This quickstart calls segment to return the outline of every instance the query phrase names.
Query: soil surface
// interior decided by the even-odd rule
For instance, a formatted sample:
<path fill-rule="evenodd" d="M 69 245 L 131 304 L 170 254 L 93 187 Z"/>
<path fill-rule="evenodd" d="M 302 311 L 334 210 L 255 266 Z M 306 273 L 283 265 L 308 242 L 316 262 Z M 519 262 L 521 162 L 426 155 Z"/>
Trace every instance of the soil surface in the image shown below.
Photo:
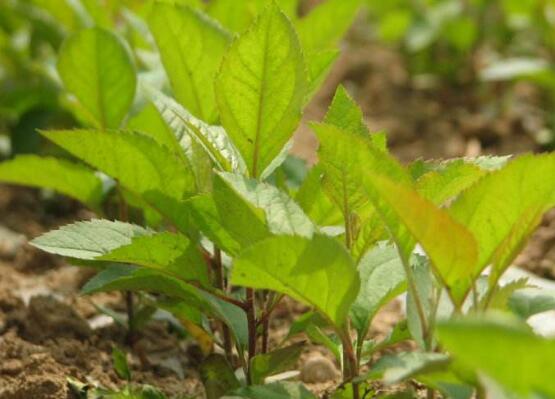
<path fill-rule="evenodd" d="M 54 227 L 80 219 L 88 219 L 93 215 L 75 202 L 55 196 L 44 197 L 36 190 L 0 185 L 0 399 L 46 399 L 71 398 L 67 377 L 113 389 L 122 383 L 113 370 L 111 352 L 114 346 L 125 348 L 125 331 L 101 314 L 93 304 L 122 310 L 124 301 L 119 294 L 99 294 L 88 297 L 78 296 L 79 289 L 90 275 L 88 270 L 67 265 L 59 258 L 42 253 L 27 244 L 28 240 Z M 302 125 L 297 133 L 293 153 L 313 164 L 316 160 L 317 142 L 306 122 L 323 118 L 337 84 L 344 84 L 364 110 L 368 125 L 374 130 L 387 130 L 390 149 L 405 163 L 418 158 L 443 158 L 466 155 L 519 153 L 539 150 L 535 134 L 544 128 L 544 117 L 538 109 L 539 95 L 533 86 L 520 84 L 510 90 L 499 86 L 495 92 L 484 92 L 474 88 L 420 87 L 409 79 L 402 62 L 395 52 L 361 40 L 355 31 L 327 82 L 306 111 Z M 129 356 L 134 382 L 155 385 L 171 397 L 202 397 L 203 391 L 197 371 L 197 348 L 193 341 L 179 339 L 166 322 L 152 322 L 141 332 Z M 524 252 L 516 263 L 542 276 L 555 279 L 555 212 L 550 212 Z M 311 389 L 324 398 L 338 383 L 338 370 L 327 351 L 320 347 L 308 346 L 296 368 Z M 286 334 L 293 318 L 307 309 L 286 300 L 277 310 L 272 320 L 272 342 L 279 342 Z M 395 302 L 379 314 L 371 332 L 372 336 L 385 335 L 401 316 L 400 306 Z M 491 100 L 502 97 L 502 102 Z"/>

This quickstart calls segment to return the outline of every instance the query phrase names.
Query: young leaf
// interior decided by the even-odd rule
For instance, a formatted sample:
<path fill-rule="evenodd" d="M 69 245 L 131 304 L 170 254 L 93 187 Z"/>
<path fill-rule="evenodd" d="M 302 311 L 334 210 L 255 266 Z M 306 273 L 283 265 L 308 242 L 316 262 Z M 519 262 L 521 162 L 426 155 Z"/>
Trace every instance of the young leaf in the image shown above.
<path fill-rule="evenodd" d="M 47 252 L 59 255 L 80 259 L 90 260 L 103 255 L 119 247 L 131 244 L 136 237 L 147 236 L 154 234 L 154 232 L 133 224 L 116 221 L 111 221 L 100 219 L 94 219 L 89 221 L 73 223 L 51 231 L 40 236 L 31 241 L 32 245 Z"/>
<path fill-rule="evenodd" d="M 305 102 L 307 104 L 323 83 L 328 73 L 339 55 L 339 50 L 333 49 L 327 49 L 325 50 L 309 52 L 305 54 L 305 61 L 307 65 L 307 71 L 308 87 Z"/>
<path fill-rule="evenodd" d="M 489 264 L 493 265 L 490 282 L 493 285 L 514 259 L 540 221 L 542 214 L 555 205 L 555 187 L 545 182 L 555 179 L 555 154 L 535 156 L 531 155 L 523 156 L 509 163 L 505 168 L 491 173 L 460 195 L 450 208 L 450 213 L 455 220 L 464 225 L 476 238 L 479 248 L 479 255 L 477 264 L 472 271 L 475 277 Z"/>
<path fill-rule="evenodd" d="M 344 86 L 340 85 L 336 91 L 331 104 L 326 114 L 324 121 L 326 124 L 333 125 L 348 132 L 355 133 L 363 137 L 367 137 L 370 133 L 365 123 L 362 111 L 348 93 Z"/>
<path fill-rule="evenodd" d="M 80 103 L 100 128 L 118 128 L 132 103 L 134 98 L 136 86 L 136 72 L 129 53 L 124 45 L 116 35 L 101 28 L 90 28 L 78 32 L 69 38 L 61 48 L 57 65 L 59 74 L 67 89 L 76 96 Z"/>
<path fill-rule="evenodd" d="M 543 338 L 532 334 L 526 325 L 516 325 L 503 320 L 490 319 L 490 320 L 468 319 L 443 322 L 438 325 L 438 335 L 442 346 L 450 352 L 457 361 L 466 366 L 482 372 L 522 398 L 526 397 L 531 398 L 535 394 L 550 397 L 555 396 L 555 381 L 552 377 L 552 361 L 555 356 L 555 340 Z"/>
<path fill-rule="evenodd" d="M 231 36 L 217 24 L 199 11 L 186 6 L 155 2 L 148 19 L 149 26 L 155 38 L 176 99 L 194 115 L 210 123 L 215 122 L 217 118 L 217 114 L 214 93 L 210 88 L 229 40 Z"/>
<path fill-rule="evenodd" d="M 406 263 L 414 247 L 413 239 L 419 242 L 429 257 L 435 272 L 438 277 L 446 287 L 450 296 L 456 304 L 460 305 L 464 299 L 473 281 L 473 271 L 475 267 L 477 258 L 477 246 L 473 236 L 463 225 L 451 218 L 447 212 L 437 207 L 409 187 L 403 186 L 386 178 L 369 173 L 365 175 L 364 184 L 393 236 L 403 258 Z"/>
<path fill-rule="evenodd" d="M 351 308 L 351 320 L 354 327 L 359 332 L 359 339 L 363 339 L 366 334 L 370 322 L 379 309 L 406 289 L 406 278 L 404 269 L 398 253 L 394 247 L 390 246 L 379 246 L 366 253 L 359 263 L 358 267 L 361 283 L 361 288 L 357 298 Z"/>
<path fill-rule="evenodd" d="M 341 210 L 345 219 L 351 219 L 352 215 L 359 212 L 369 204 L 370 199 L 364 187 L 361 183 L 365 172 L 369 170 L 373 172 L 390 176 L 397 181 L 410 183 L 410 179 L 405 170 L 394 160 L 372 145 L 369 137 L 362 136 L 360 132 L 354 133 L 329 124 L 312 124 L 320 143 L 318 153 L 320 160 L 320 166 L 324 172 L 323 187 L 332 200 Z M 336 119 L 331 115 L 329 119 Z"/>
<path fill-rule="evenodd" d="M 389 384 L 394 383 L 398 383 L 402 381 L 418 375 L 434 371 L 440 371 L 446 369 L 450 361 L 449 357 L 445 354 L 437 353 L 409 352 L 403 352 L 398 354 L 382 357 L 370 371 L 368 375 L 374 377 L 383 375 L 384 381 Z"/>
<path fill-rule="evenodd" d="M 71 130 L 73 131 L 46 131 L 42 133 L 45 137 L 89 164 L 99 169 L 120 182 L 123 187 L 143 197 L 146 201 L 155 207 L 159 197 L 166 197 L 179 200 L 195 191 L 195 181 L 191 170 L 173 153 L 165 147 L 159 145 L 149 137 L 140 134 L 120 131 Z"/>
<path fill-rule="evenodd" d="M 294 367 L 302 351 L 305 344 L 302 342 L 275 350 L 271 352 L 257 355 L 251 359 L 251 375 L 252 383 L 256 385 L 260 384 L 260 385 L 264 384 L 264 380 L 266 377 L 286 371 Z"/>
<path fill-rule="evenodd" d="M 41 157 L 34 155 L 20 155 L 14 159 L 0 163 L 0 182 L 25 185 L 51 189 L 74 198 L 80 201 L 93 209 L 98 209 L 103 199 L 103 187 L 101 179 L 90 169 L 80 164 L 74 163 L 70 161 L 49 157 Z"/>
<path fill-rule="evenodd" d="M 126 353 L 117 347 L 114 347 L 112 351 L 112 358 L 114 369 L 120 378 L 130 381 L 131 379 L 131 373 L 128 365 Z"/>
<path fill-rule="evenodd" d="M 525 320 L 534 315 L 551 310 L 555 310 L 555 290 L 551 290 L 535 288 L 526 288 L 518 290 L 512 294 L 508 300 L 508 305 L 511 310 L 520 317 Z"/>
<path fill-rule="evenodd" d="M 223 321 L 230 329 L 240 348 L 245 347 L 248 339 L 247 322 L 245 312 L 238 307 L 222 300 L 183 281 L 156 271 L 128 266 L 114 266 L 105 269 L 96 275 L 86 283 L 82 290 L 83 294 L 91 294 L 97 292 L 114 291 L 118 290 L 145 291 L 163 294 L 171 298 L 177 299 L 190 306 L 197 308 L 211 316 Z"/>
<path fill-rule="evenodd" d="M 232 277 L 232 284 L 271 290 L 286 294 L 300 301 L 315 307 L 320 311 L 337 327 L 342 327 L 346 321 L 349 308 L 358 293 L 360 283 L 356 269 L 351 258 L 344 248 L 334 239 L 320 235 L 315 235 L 310 240 L 302 237 L 276 236 L 266 239 L 247 248 L 235 259 Z"/>
<path fill-rule="evenodd" d="M 306 83 L 305 68 L 301 50 L 297 37 L 288 19 L 275 4 L 270 4 L 247 31 L 235 40 L 224 57 L 215 85 L 217 101 L 222 124 L 243 157 L 251 177 L 259 177 L 265 169 L 280 152 L 291 136 L 299 121 L 306 91 Z"/>

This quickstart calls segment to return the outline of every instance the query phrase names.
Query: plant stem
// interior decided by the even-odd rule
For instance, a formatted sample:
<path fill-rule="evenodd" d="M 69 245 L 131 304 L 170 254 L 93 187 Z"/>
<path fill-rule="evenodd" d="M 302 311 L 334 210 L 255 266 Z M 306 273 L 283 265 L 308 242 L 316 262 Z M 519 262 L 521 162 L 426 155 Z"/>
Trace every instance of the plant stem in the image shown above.
<path fill-rule="evenodd" d="M 407 259 L 400 252 L 400 255 L 407 279 L 409 293 L 412 297 L 414 301 L 421 326 L 422 330 L 422 336 L 426 337 L 428 333 L 428 325 L 423 304 L 422 304 L 413 273 Z"/>
<path fill-rule="evenodd" d="M 215 283 L 216 287 L 224 292 L 227 292 L 227 285 L 226 283 L 220 249 L 214 246 L 213 264 L 215 272 Z M 220 323 L 223 343 L 225 355 L 229 363 L 233 365 L 233 357 L 232 340 L 229 328 L 222 320 Z"/>
<path fill-rule="evenodd" d="M 135 326 L 134 319 L 134 294 L 130 291 L 125 291 L 126 306 L 127 318 L 127 326 L 128 328 L 126 336 L 126 341 L 127 345 L 131 347 L 134 345 L 136 336 Z"/>
<path fill-rule="evenodd" d="M 358 383 L 352 381 L 357 378 L 359 374 L 358 360 L 352 343 L 349 327 L 347 323 L 344 330 L 340 332 L 340 337 L 342 341 L 344 358 L 343 363 L 344 363 L 343 372 L 344 382 L 351 381 L 353 390 L 353 399 L 359 399 L 359 388 Z"/>
<path fill-rule="evenodd" d="M 247 371 L 247 375 L 246 377 L 248 386 L 252 383 L 251 378 L 251 360 L 256 354 L 257 331 L 257 327 L 255 310 L 255 292 L 253 288 L 246 288 L 246 307 L 249 337 L 248 338 L 248 352 Z"/>

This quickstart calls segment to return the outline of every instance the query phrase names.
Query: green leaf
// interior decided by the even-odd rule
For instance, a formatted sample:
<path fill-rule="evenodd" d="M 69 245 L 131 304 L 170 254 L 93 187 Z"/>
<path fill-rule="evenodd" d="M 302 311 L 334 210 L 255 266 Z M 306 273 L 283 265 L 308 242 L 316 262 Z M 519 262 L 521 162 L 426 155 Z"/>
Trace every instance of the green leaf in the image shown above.
<path fill-rule="evenodd" d="M 194 140 L 201 145 L 208 154 L 218 169 L 224 171 L 231 171 L 239 173 L 243 173 L 247 170 L 244 161 L 222 127 L 220 126 L 211 126 L 196 118 L 192 115 L 179 104 L 172 99 L 153 89 L 145 88 L 146 93 L 151 99 L 166 123 L 170 128 L 185 152 L 190 156 L 191 146 L 191 140 Z"/>
<path fill-rule="evenodd" d="M 555 340 L 543 338 L 535 335 L 530 332 L 527 326 L 492 318 L 488 320 L 472 319 L 443 322 L 438 325 L 438 335 L 442 346 L 452 354 L 455 360 L 466 366 L 479 371 L 496 381 L 522 398 L 532 398 L 534 394 L 542 394 L 551 397 L 555 395 L 555 381 L 552 377 L 552 362 L 555 355 Z"/>
<path fill-rule="evenodd" d="M 508 305 L 513 312 L 525 320 L 534 315 L 555 309 L 555 290 L 550 290 L 534 288 L 527 288 L 518 290 L 512 294 L 508 300 Z"/>
<path fill-rule="evenodd" d="M 119 377 L 128 381 L 132 380 L 131 379 L 131 373 L 128 365 L 126 352 L 124 352 L 116 346 L 112 351 L 112 358 L 114 369 Z"/>
<path fill-rule="evenodd" d="M 288 370 L 294 367 L 301 354 L 305 343 L 301 342 L 296 344 L 295 344 L 266 353 L 257 355 L 251 359 L 251 377 L 252 383 L 256 385 L 263 384 L 265 378 Z"/>
<path fill-rule="evenodd" d="M 282 11 L 293 21 L 296 17 L 299 0 L 244 0 L 239 1 L 235 0 L 214 0 L 209 3 L 207 11 L 210 15 L 218 20 L 225 26 L 234 32 L 241 33 L 250 25 L 255 17 L 269 4 L 274 1 L 278 4 Z"/>
<path fill-rule="evenodd" d="M 188 305 L 201 310 L 207 314 L 224 322 L 230 329 L 240 349 L 245 347 L 248 338 L 247 324 L 245 312 L 241 308 L 226 302 L 183 281 L 156 271 L 128 266 L 113 266 L 105 269 L 88 281 L 82 289 L 83 294 L 91 294 L 96 292 L 128 290 L 133 291 L 145 291 L 163 294 L 179 300 Z"/>
<path fill-rule="evenodd" d="M 463 225 L 452 219 L 446 211 L 437 207 L 431 202 L 418 194 L 415 190 L 371 173 L 366 173 L 364 183 L 367 189 L 394 239 L 406 264 L 414 248 L 414 240 L 419 242 L 429 257 L 436 275 L 447 289 L 452 300 L 458 305 L 462 303 L 473 281 L 473 272 L 477 258 L 477 246 L 473 236 Z"/>
<path fill-rule="evenodd" d="M 305 58 L 307 66 L 308 82 L 308 88 L 305 102 L 308 103 L 321 86 L 338 57 L 340 53 L 339 50 L 333 49 L 325 49 L 327 50 L 313 51 L 305 53 Z"/>
<path fill-rule="evenodd" d="M 365 123 L 362 111 L 348 93 L 344 86 L 340 85 L 337 89 L 331 104 L 326 114 L 324 121 L 327 124 L 336 126 L 339 128 L 349 132 L 358 134 L 363 137 L 367 137 L 370 133 Z"/>
<path fill-rule="evenodd" d="M 222 218 L 229 218 L 231 223 L 237 223 L 232 212 L 226 212 L 231 202 L 246 202 L 256 208 L 263 211 L 266 227 L 271 234 L 282 235 L 296 235 L 310 238 L 314 231 L 314 226 L 298 205 L 286 194 L 270 184 L 264 183 L 238 175 L 229 173 L 219 173 L 216 179 L 214 197 Z M 228 193 L 225 197 L 218 195 L 224 190 Z M 225 183 L 226 189 L 222 188 Z"/>
<path fill-rule="evenodd" d="M 341 327 L 345 324 L 350 306 L 357 296 L 360 284 L 358 274 L 351 258 L 344 248 L 334 239 L 320 235 L 315 235 L 311 240 L 301 237 L 277 236 L 266 239 L 245 249 L 234 261 L 232 279 L 232 284 L 256 288 L 273 290 L 290 296 L 300 301 L 315 307 L 326 316 L 336 327 Z"/>
<path fill-rule="evenodd" d="M 311 220 L 317 224 L 322 226 L 331 225 L 338 225 L 343 223 L 342 216 L 340 210 L 328 197 L 322 189 L 322 183 L 323 173 L 321 165 L 315 165 L 309 172 L 295 196 L 295 200 Z"/>
<path fill-rule="evenodd" d="M 218 209 L 212 197 L 206 194 L 193 197 L 185 201 L 185 206 L 190 216 L 192 224 L 219 248 L 231 255 L 237 254 L 241 248 L 241 243 L 231 234 L 225 228 L 218 212 Z"/>
<path fill-rule="evenodd" d="M 196 245 L 183 235 L 166 232 L 159 233 L 147 236 L 139 236 L 132 238 L 131 243 L 121 246 L 95 258 L 95 260 L 134 264 L 147 268 L 160 271 L 171 276 L 188 281 L 196 281 L 204 285 L 208 286 L 208 280 L 207 265 L 200 253 Z"/>
<path fill-rule="evenodd" d="M 116 221 L 112 221 L 100 219 L 94 219 L 89 221 L 73 223 L 51 231 L 40 236 L 31 241 L 32 245 L 47 252 L 59 255 L 80 259 L 92 260 L 122 246 L 132 244 L 134 237 L 151 236 L 154 232 L 133 224 Z"/>
<path fill-rule="evenodd" d="M 220 26 L 199 11 L 186 6 L 174 5 L 156 1 L 148 18 L 149 26 L 155 38 L 176 99 L 194 115 L 210 123 L 216 121 L 217 114 L 214 91 L 209 89 L 211 87 L 222 57 L 230 39 L 229 34 L 223 30 Z"/>
<path fill-rule="evenodd" d="M 152 103 L 149 103 L 137 114 L 130 118 L 127 124 L 127 129 L 130 130 L 139 132 L 152 138 L 159 144 L 177 152 L 181 152 L 182 150 L 176 138 L 158 110 Z"/>
<path fill-rule="evenodd" d="M 159 208 L 158 201 L 163 197 L 179 200 L 195 192 L 195 181 L 192 172 L 177 155 L 173 153 L 165 147 L 159 145 L 151 138 L 140 134 L 120 131 L 72 130 L 70 131 L 45 131 L 41 133 L 50 140 L 84 161 L 118 180 L 123 187 L 141 196 L 152 206 Z"/>
<path fill-rule="evenodd" d="M 119 127 L 133 101 L 136 87 L 136 73 L 128 50 L 116 35 L 106 30 L 99 28 L 93 28 L 80 31 L 70 37 L 61 48 L 57 65 L 59 74 L 67 89 L 76 96 L 80 103 L 100 128 L 115 128 Z"/>
<path fill-rule="evenodd" d="M 200 367 L 200 376 L 205 389 L 207 399 L 219 399 L 232 390 L 241 387 L 240 383 L 234 373 L 232 368 L 223 355 L 211 354 L 202 363 Z"/>
<path fill-rule="evenodd" d="M 451 360 L 447 355 L 439 353 L 411 352 L 403 352 L 398 354 L 385 356 L 380 359 L 369 372 L 368 376 L 375 378 L 379 376 L 388 384 L 398 383 L 411 378 L 420 374 L 424 374 L 430 372 L 445 370 Z"/>
<path fill-rule="evenodd" d="M 466 162 L 463 160 L 454 160 L 456 161 L 443 162 L 438 165 L 434 165 L 434 169 L 420 177 L 416 183 L 416 189 L 422 196 L 438 205 L 444 204 L 458 195 L 465 190 L 470 187 L 486 174 L 486 172 L 474 164 Z"/>
<path fill-rule="evenodd" d="M 303 49 L 307 51 L 328 49 L 334 47 L 350 27 L 362 1 L 358 0 L 327 0 L 318 6 L 298 22 L 297 26 Z"/>
<path fill-rule="evenodd" d="M 224 57 L 219 74 L 216 79 L 216 96 L 222 124 L 245 160 L 249 172 L 252 177 L 258 177 L 279 153 L 290 138 L 299 121 L 306 92 L 306 81 L 304 61 L 297 37 L 288 19 L 273 3 L 258 17 L 249 30 L 235 40 Z"/>
<path fill-rule="evenodd" d="M 351 308 L 351 320 L 354 327 L 358 332 L 361 339 L 365 336 L 370 323 L 377 312 L 381 307 L 403 292 L 406 288 L 406 277 L 402 262 L 396 249 L 391 246 L 379 246 L 366 253 L 359 263 L 358 267 L 361 283 L 361 288 L 357 298 Z"/>
<path fill-rule="evenodd" d="M 370 204 L 370 198 L 362 183 L 363 175 L 369 170 L 375 173 L 384 174 L 402 182 L 410 182 L 410 178 L 404 169 L 394 160 L 373 145 L 370 140 L 370 136 L 364 137 L 360 132 L 354 133 L 329 124 L 313 124 L 312 126 L 315 131 L 320 142 L 318 153 L 321 167 L 324 173 L 323 180 L 323 188 L 333 201 L 341 210 L 345 219 L 351 218 Z M 336 119 L 334 110 L 330 116 L 332 120 Z"/>
<path fill-rule="evenodd" d="M 555 187 L 545 182 L 555 179 L 555 154 L 547 155 L 527 155 L 516 159 L 500 170 L 492 172 L 460 195 L 450 208 L 450 213 L 455 220 L 464 225 L 475 236 L 479 250 L 478 263 L 472 270 L 473 276 L 477 276 L 486 266 L 491 264 L 490 284 L 495 284 L 498 278 L 512 262 L 540 221 L 543 214 L 555 205 Z"/>
<path fill-rule="evenodd" d="M 236 399 L 240 398 L 255 399 L 316 399 L 316 397 L 301 384 L 292 382 L 277 382 L 265 385 L 244 387 L 237 390 L 227 396 L 222 397 L 222 399 Z"/>
<path fill-rule="evenodd" d="M 98 209 L 104 199 L 102 180 L 90 169 L 82 165 L 65 160 L 49 157 L 41 157 L 34 155 L 20 155 L 14 159 L 0 163 L 0 182 L 18 184 L 51 189 L 68 196 L 75 198 L 93 209 Z"/>

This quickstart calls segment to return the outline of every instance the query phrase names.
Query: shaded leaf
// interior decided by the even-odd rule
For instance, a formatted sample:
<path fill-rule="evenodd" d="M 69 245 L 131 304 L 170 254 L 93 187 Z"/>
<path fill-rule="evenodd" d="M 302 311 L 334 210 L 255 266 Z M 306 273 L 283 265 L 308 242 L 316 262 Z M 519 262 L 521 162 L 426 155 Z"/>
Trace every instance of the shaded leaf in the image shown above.
<path fill-rule="evenodd" d="M 263 384 L 266 377 L 286 371 L 294 367 L 302 352 L 304 345 L 304 341 L 293 345 L 282 348 L 263 354 L 259 354 L 252 358 L 251 363 L 251 377 L 252 383 L 256 385 Z"/>

